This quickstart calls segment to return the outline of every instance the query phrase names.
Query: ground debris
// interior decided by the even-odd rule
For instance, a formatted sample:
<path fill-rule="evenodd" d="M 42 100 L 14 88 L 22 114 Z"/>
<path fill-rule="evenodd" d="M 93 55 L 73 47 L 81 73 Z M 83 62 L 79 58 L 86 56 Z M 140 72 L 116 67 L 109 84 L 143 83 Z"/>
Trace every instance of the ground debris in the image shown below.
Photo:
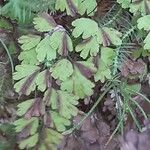
<path fill-rule="evenodd" d="M 133 130 L 131 130 L 125 134 L 125 136 L 121 138 L 121 144 L 122 142 L 121 150 L 149 150 L 150 148 L 150 141 L 149 143 L 150 139 L 150 121 L 146 121 L 145 124 L 145 128 L 143 132 L 141 133 L 139 133 Z"/>
<path fill-rule="evenodd" d="M 107 147 L 105 145 L 111 133 L 110 132 L 110 128 L 104 121 L 100 115 L 98 116 L 95 114 L 92 115 L 92 116 L 85 120 L 80 129 L 74 133 L 70 135 L 65 136 L 60 146 L 60 150 L 98 150 L 119 150 L 117 139 L 114 138 L 109 144 Z M 81 120 L 81 116 L 77 116 L 75 119 L 75 121 L 76 123 L 80 121 Z"/>

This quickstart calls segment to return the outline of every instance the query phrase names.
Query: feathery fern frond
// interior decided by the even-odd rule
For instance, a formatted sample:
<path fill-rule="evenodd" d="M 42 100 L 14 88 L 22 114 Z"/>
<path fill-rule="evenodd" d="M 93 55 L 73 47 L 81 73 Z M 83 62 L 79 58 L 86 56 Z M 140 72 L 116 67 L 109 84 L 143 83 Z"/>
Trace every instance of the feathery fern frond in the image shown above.
<path fill-rule="evenodd" d="M 0 11 L 2 16 L 3 15 L 13 18 L 11 19 L 17 19 L 19 21 L 24 23 L 25 21 L 29 21 L 34 15 L 35 12 L 48 12 L 48 10 L 52 11 L 53 13 L 55 10 L 55 1 L 57 0 L 8 0 L 6 4 L 2 7 Z"/>

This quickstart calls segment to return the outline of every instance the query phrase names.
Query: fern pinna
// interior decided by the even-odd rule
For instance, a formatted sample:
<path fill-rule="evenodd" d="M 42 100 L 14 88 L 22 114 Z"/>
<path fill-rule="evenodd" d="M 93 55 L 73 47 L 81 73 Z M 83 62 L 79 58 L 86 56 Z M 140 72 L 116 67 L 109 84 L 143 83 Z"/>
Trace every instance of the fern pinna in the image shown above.
<path fill-rule="evenodd" d="M 78 107 L 79 100 L 80 100 L 93 95 L 94 89 L 96 82 L 100 81 L 103 83 L 107 80 L 112 80 L 117 73 L 116 69 L 112 73 L 112 67 L 118 58 L 118 53 L 117 49 L 122 46 L 122 40 L 124 37 L 122 33 L 113 27 L 109 27 L 110 23 L 107 23 L 103 25 L 98 23 L 89 17 L 83 17 L 76 19 L 72 22 L 72 30 L 68 32 L 65 27 L 56 23 L 53 17 L 47 13 L 42 13 L 33 19 L 34 29 L 41 33 L 41 36 L 39 35 L 30 34 L 21 36 L 18 41 L 20 43 L 22 51 L 18 57 L 21 62 L 22 63 L 16 66 L 13 78 L 16 82 L 14 86 L 21 99 L 23 94 L 30 98 L 18 104 L 17 114 L 19 119 L 14 122 L 19 138 L 19 145 L 20 149 L 30 148 L 42 150 L 52 149 L 56 149 L 62 138 L 64 133 L 71 125 L 71 119 L 79 113 Z M 66 14 L 74 17 L 78 15 L 92 16 L 96 10 L 97 5 L 96 0 L 56 0 L 55 5 L 55 10 L 66 11 Z M 142 25 L 140 20 L 138 27 L 148 29 L 147 25 Z M 117 1 L 125 7 L 127 4 L 122 1 Z M 148 42 L 149 38 L 145 42 L 145 47 L 149 46 Z M 73 55 L 76 52 L 78 59 L 74 58 Z M 131 95 L 132 92 L 126 91 L 125 94 Z M 147 20 L 150 16 L 146 16 L 142 18 Z M 73 43 L 73 39 L 77 41 L 77 44 Z M 118 68 L 118 64 L 116 63 L 114 68 Z M 121 86 L 129 87 L 125 84 L 121 85 L 117 86 Z M 134 8 L 132 11 L 135 12 Z"/>

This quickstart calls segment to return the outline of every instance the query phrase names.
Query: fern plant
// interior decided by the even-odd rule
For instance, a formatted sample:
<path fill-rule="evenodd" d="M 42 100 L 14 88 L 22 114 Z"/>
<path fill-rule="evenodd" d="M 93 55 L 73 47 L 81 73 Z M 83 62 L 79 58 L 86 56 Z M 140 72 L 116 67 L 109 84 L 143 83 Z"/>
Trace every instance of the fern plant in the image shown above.
<path fill-rule="evenodd" d="M 121 65 L 129 58 L 129 53 L 127 52 L 130 40 L 130 36 L 137 30 L 144 29 L 149 32 L 149 12 L 147 12 L 147 8 L 149 8 L 149 1 L 147 0 L 146 6 L 143 9 L 144 0 L 137 3 L 133 0 L 119 1 L 123 8 L 130 8 L 130 11 L 135 14 L 144 15 L 138 19 L 138 29 L 136 25 L 131 25 L 128 30 L 123 31 L 121 25 L 118 29 L 113 23 L 119 18 L 117 17 L 122 11 L 118 5 L 119 10 L 114 17 L 104 22 L 99 21 L 97 17 L 94 21 L 92 17 L 97 9 L 97 5 L 96 0 L 58 0 L 52 1 L 48 0 L 44 1 L 33 1 L 30 3 L 27 1 L 10 0 L 2 9 L 2 14 L 7 16 L 11 12 L 13 18 L 25 21 L 27 16 L 29 17 L 35 13 L 33 12 L 40 12 L 47 11 L 44 13 L 39 13 L 33 20 L 34 29 L 42 34 L 31 34 L 21 36 L 18 41 L 22 50 L 18 58 L 21 62 L 15 68 L 13 75 L 15 82 L 14 88 L 19 95 L 20 102 L 17 107 L 17 114 L 18 118 L 14 123 L 16 132 L 18 133 L 19 141 L 18 141 L 20 149 L 37 149 L 41 150 L 52 149 L 57 149 L 58 145 L 63 137 L 63 134 L 67 134 L 73 132 L 94 110 L 98 104 L 110 90 L 115 90 L 116 103 L 119 114 L 120 121 L 112 136 L 125 121 L 124 116 L 130 113 L 138 128 L 140 128 L 136 118 L 129 104 L 131 103 L 137 106 L 141 111 L 147 120 L 147 116 L 142 108 L 133 99 L 133 95 L 139 95 L 149 102 L 149 100 L 139 93 L 140 89 L 140 85 L 138 84 L 131 86 L 120 78 L 115 78 L 118 74 L 121 68 Z M 99 81 L 104 84 L 105 90 L 95 103 L 89 112 L 85 116 L 78 125 L 72 128 L 72 118 L 79 113 L 78 106 L 80 100 L 93 95 L 95 86 Z M 65 12 L 67 16 L 75 17 L 75 18 L 72 22 L 69 32 L 64 26 L 57 23 L 49 12 L 49 10 Z M 150 47 L 149 42 L 150 37 L 149 33 L 144 41 L 144 49 L 148 51 Z M 119 93 L 122 97 L 121 104 L 120 103 L 120 96 L 118 100 Z M 76 18 L 79 14 L 81 18 Z"/>
<path fill-rule="evenodd" d="M 118 31 L 112 28 L 106 27 L 99 27 L 97 23 L 93 20 L 88 18 L 83 18 L 77 19 L 72 22 L 73 30 L 71 35 L 75 38 L 82 36 L 83 41 L 74 47 L 71 37 L 63 26 L 57 24 L 53 18 L 45 13 L 36 17 L 35 17 L 33 22 L 36 30 L 46 33 L 43 38 L 37 35 L 25 35 L 19 38 L 19 42 L 23 51 L 21 53 L 19 57 L 21 64 L 16 66 L 16 70 L 13 76 L 14 80 L 17 81 L 14 86 L 19 95 L 33 95 L 33 98 L 26 100 L 19 104 L 17 113 L 20 118 L 14 122 L 17 132 L 19 132 L 22 139 L 19 144 L 21 149 L 32 147 L 34 147 L 43 141 L 40 148 L 46 149 L 46 145 L 52 149 L 57 142 L 50 139 L 55 137 L 59 143 L 61 136 L 60 132 L 64 132 L 71 123 L 71 118 L 77 115 L 78 111 L 77 107 L 79 100 L 92 95 L 95 84 L 91 79 L 92 75 L 96 81 L 100 80 L 104 82 L 106 78 L 111 79 L 112 77 L 109 68 L 115 55 L 115 51 L 111 48 L 104 48 L 110 44 L 119 45 L 122 43 L 121 38 L 122 34 Z M 85 12 L 90 15 L 96 6 L 96 2 L 90 1 L 91 5 L 87 6 L 83 5 L 85 3 L 81 1 L 75 1 L 70 4 L 68 1 L 61 2 L 56 0 L 56 9 L 60 9 L 61 11 L 66 10 L 67 14 L 72 16 L 79 12 L 82 16 Z M 71 57 L 71 54 L 74 50 L 79 53 L 81 59 L 77 61 Z M 93 57 L 99 54 L 101 53 L 98 63 L 99 68 L 96 68 L 93 62 Z M 79 11 L 75 11 L 74 5 L 77 7 Z M 104 68 L 99 67 L 103 63 Z M 50 136 L 54 131 L 55 135 Z M 115 37 L 115 40 L 112 35 L 112 33 Z M 22 136 L 25 132 L 27 134 Z M 86 24 L 87 28 L 84 28 Z M 93 44 L 95 48 L 93 50 Z M 102 47 L 100 52 L 101 45 Z"/>
<path fill-rule="evenodd" d="M 40 32 L 47 32 L 47 34 L 44 34 L 44 38 L 36 35 L 28 35 L 22 36 L 19 40 L 22 50 L 23 50 L 19 56 L 19 58 L 22 62 L 20 65 L 16 66 L 16 71 L 13 76 L 14 80 L 18 81 L 14 86 L 19 95 L 29 95 L 34 92 L 35 94 L 32 99 L 24 101 L 18 105 L 18 109 L 17 113 L 20 118 L 13 123 L 16 127 L 16 132 L 18 132 L 22 140 L 19 142 L 19 146 L 21 149 L 33 147 L 40 145 L 39 149 L 45 149 L 49 146 L 49 149 L 55 149 L 56 146 L 60 141 L 62 137 L 61 132 L 65 131 L 67 126 L 70 126 L 71 122 L 70 119 L 78 113 L 78 108 L 76 107 L 79 99 L 93 94 L 94 83 L 88 79 L 96 70 L 92 61 L 76 61 L 69 57 L 69 53 L 73 51 L 73 47 L 72 40 L 69 35 L 65 28 L 60 25 L 57 25 L 53 18 L 49 15 L 44 13 L 35 18 L 33 23 L 36 30 Z M 62 3 L 58 1 L 56 3 L 57 9 L 62 9 L 62 5 L 65 8 L 68 14 L 72 15 L 70 12 L 71 6 L 66 2 L 59 7 L 59 5 Z M 82 13 L 90 11 L 89 8 L 85 8 L 85 11 L 80 13 Z M 39 91 L 43 93 L 42 96 Z M 76 34 L 78 31 L 73 33 Z M 27 133 L 24 135 L 25 131 Z M 64 71 L 64 67 L 66 68 Z"/>
<path fill-rule="evenodd" d="M 108 144 L 118 130 L 121 129 L 122 135 L 124 130 L 123 128 L 125 121 L 126 123 L 125 116 L 129 113 L 133 119 L 134 122 L 138 129 L 142 132 L 142 128 L 135 114 L 134 107 L 138 108 L 141 112 L 145 120 L 147 120 L 148 116 L 140 105 L 133 97 L 136 95 L 147 101 L 148 105 L 150 102 L 150 100 L 142 94 L 140 92 L 141 86 L 140 84 L 134 85 L 128 85 L 127 82 L 119 81 L 120 82 L 116 81 L 114 85 L 112 89 L 113 89 L 115 97 L 117 109 L 118 109 L 118 114 L 119 122 L 116 128 L 110 137 L 106 145 Z M 130 41 L 126 39 L 129 38 L 133 33 L 136 29 L 136 32 L 140 32 L 140 30 L 144 28 L 147 31 L 149 31 L 148 23 L 149 19 L 148 20 L 150 12 L 149 13 L 148 9 L 150 5 L 149 1 L 142 1 L 142 0 L 138 2 L 129 0 L 124 1 L 118 0 L 117 2 L 121 4 L 123 8 L 130 8 L 130 12 L 138 16 L 135 21 L 137 21 L 136 25 L 132 27 L 133 22 L 132 24 L 130 22 L 126 22 L 130 24 L 132 28 L 123 36 L 122 41 Z M 149 56 L 149 45 L 148 47 L 149 34 L 148 34 L 145 40 L 140 42 L 142 46 L 139 50 L 134 51 L 133 54 L 134 58 L 138 59 L 141 55 L 145 57 Z M 117 72 L 117 67 L 119 67 L 122 65 L 118 64 L 118 60 L 121 55 L 122 58 L 126 52 L 128 48 L 127 44 L 124 48 L 124 46 L 120 46 L 117 50 L 117 54 L 115 60 L 114 58 L 113 73 L 114 76 Z M 119 51 L 122 49 L 126 48 L 127 45 L 127 47 L 126 51 Z M 126 61 L 125 59 L 121 59 L 121 60 Z M 128 56 L 129 59 L 132 56 Z M 144 71 L 142 73 L 145 75 Z"/>
<path fill-rule="evenodd" d="M 33 19 L 34 13 L 49 12 L 54 13 L 56 9 L 57 10 L 66 11 L 67 14 L 73 16 L 77 14 L 78 13 L 82 15 L 86 13 L 90 16 L 92 16 L 96 10 L 96 6 L 97 4 L 95 0 L 94 1 L 90 0 L 91 1 L 83 0 L 85 1 L 79 0 L 72 1 L 64 0 L 65 1 L 57 0 L 9 0 L 5 1 L 7 2 L 0 10 L 1 13 L 0 14 L 6 16 L 13 18 L 11 19 L 16 19 L 21 22 L 24 23 L 27 21 L 31 20 L 32 17 Z"/>

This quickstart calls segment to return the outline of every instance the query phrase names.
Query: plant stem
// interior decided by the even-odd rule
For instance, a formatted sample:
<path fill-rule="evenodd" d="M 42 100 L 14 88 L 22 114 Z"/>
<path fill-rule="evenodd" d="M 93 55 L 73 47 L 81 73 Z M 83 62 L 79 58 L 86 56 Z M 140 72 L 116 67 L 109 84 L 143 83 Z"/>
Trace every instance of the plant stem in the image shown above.
<path fill-rule="evenodd" d="M 114 89 L 116 100 L 118 107 L 118 119 L 121 120 L 122 114 L 122 108 L 118 94 L 117 88 L 115 86 Z M 121 133 L 123 136 L 123 121 L 121 124 Z"/>
<path fill-rule="evenodd" d="M 142 107 L 137 103 L 139 102 L 134 101 L 136 100 L 130 99 L 132 102 L 134 104 L 139 108 L 143 115 L 146 121 L 148 118 L 145 112 Z"/>
<path fill-rule="evenodd" d="M 105 145 L 106 146 L 107 146 L 114 136 L 119 129 L 122 123 L 123 123 L 125 112 L 125 105 L 122 113 L 122 116 L 117 126 L 113 132 Z"/>
<path fill-rule="evenodd" d="M 140 132 L 142 130 L 140 125 L 133 112 L 131 107 L 128 105 L 127 104 L 127 109 L 128 109 L 136 125 Z"/>
<path fill-rule="evenodd" d="M 13 75 L 14 70 L 14 66 L 12 58 L 10 53 L 7 47 L 3 41 L 2 40 L 1 38 L 0 41 L 4 48 L 5 49 L 10 61 L 12 73 Z"/>
<path fill-rule="evenodd" d="M 76 129 L 80 127 L 80 125 L 82 125 L 84 121 L 88 118 L 95 109 L 97 106 L 101 101 L 106 94 L 112 87 L 112 85 L 109 85 L 108 87 L 102 94 L 94 104 L 88 113 L 86 114 L 85 115 L 77 125 L 76 125 L 72 128 L 64 132 L 63 135 L 70 134 L 76 130 Z"/>
<path fill-rule="evenodd" d="M 144 99 L 149 103 L 150 103 L 150 101 L 147 97 L 140 93 L 130 89 L 127 89 L 130 91 L 140 96 Z"/>

